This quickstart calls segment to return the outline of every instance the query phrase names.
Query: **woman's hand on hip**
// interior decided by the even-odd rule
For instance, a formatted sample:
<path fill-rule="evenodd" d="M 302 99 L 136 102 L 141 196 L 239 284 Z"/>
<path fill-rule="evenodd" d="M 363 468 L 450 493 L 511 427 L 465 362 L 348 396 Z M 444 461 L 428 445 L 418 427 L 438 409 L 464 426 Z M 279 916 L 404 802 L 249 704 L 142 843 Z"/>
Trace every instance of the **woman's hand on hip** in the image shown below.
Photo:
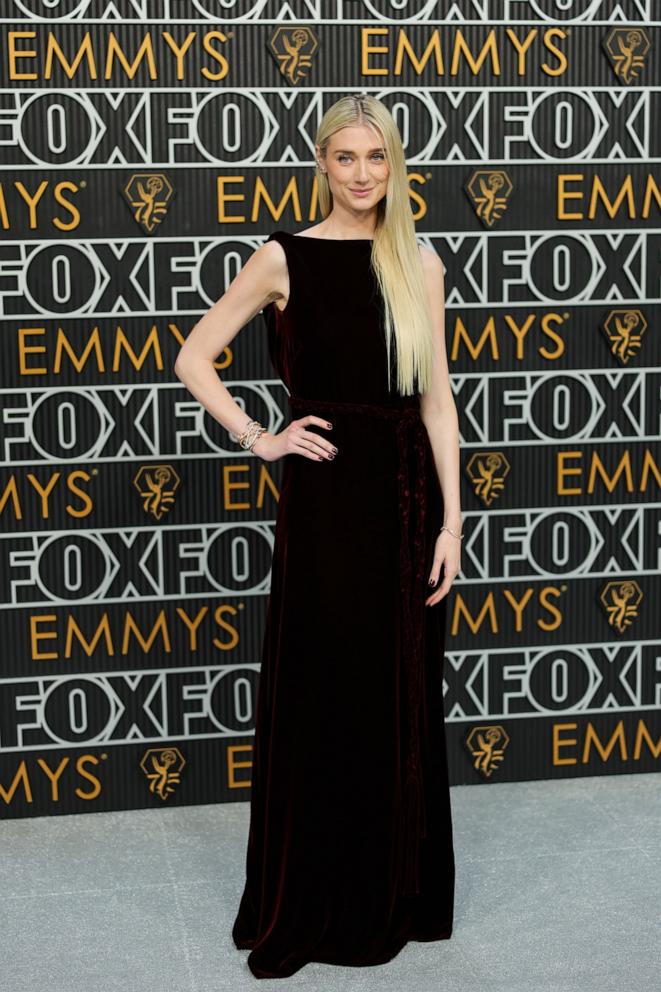
<path fill-rule="evenodd" d="M 311 414 L 292 421 L 280 433 L 272 434 L 267 431 L 262 433 L 253 446 L 252 451 L 265 461 L 274 461 L 288 454 L 297 454 L 315 461 L 325 461 L 332 460 L 338 451 L 333 443 L 317 433 L 306 429 L 311 424 L 316 424 L 328 430 L 332 430 L 332 425 L 322 418 Z"/>

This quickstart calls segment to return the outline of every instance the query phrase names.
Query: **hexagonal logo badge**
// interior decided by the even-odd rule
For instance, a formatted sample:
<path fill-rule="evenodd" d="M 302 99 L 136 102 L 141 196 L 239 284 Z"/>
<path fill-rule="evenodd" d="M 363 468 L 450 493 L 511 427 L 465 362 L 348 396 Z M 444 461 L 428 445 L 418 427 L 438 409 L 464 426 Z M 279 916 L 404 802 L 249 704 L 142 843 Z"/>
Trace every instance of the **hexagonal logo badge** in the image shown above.
<path fill-rule="evenodd" d="M 312 63 L 312 59 L 319 46 L 318 39 L 309 26 L 281 26 L 276 29 L 268 42 L 268 48 L 278 65 L 281 74 L 290 85 L 295 85 L 308 76 Z"/>
<path fill-rule="evenodd" d="M 645 316 L 641 310 L 628 308 L 611 310 L 603 323 L 603 331 L 609 343 L 612 355 L 623 365 L 627 364 L 640 348 L 642 344 L 642 338 L 648 326 Z"/>
<path fill-rule="evenodd" d="M 174 192 L 172 185 L 164 173 L 137 173 L 132 175 L 123 188 L 123 194 L 131 209 L 134 220 L 141 226 L 146 233 L 152 233 L 161 222 L 167 211 Z"/>
<path fill-rule="evenodd" d="M 514 186 L 505 170 L 486 170 L 476 170 L 466 184 L 464 188 L 475 209 L 477 215 L 486 227 L 492 227 L 501 217 L 506 208 Z"/>
<path fill-rule="evenodd" d="M 175 747 L 165 747 L 147 749 L 140 762 L 140 766 L 149 781 L 149 791 L 165 801 L 175 791 L 175 787 L 180 783 L 181 772 L 186 762 L 179 748 Z"/>
<path fill-rule="evenodd" d="M 175 499 L 175 494 L 181 483 L 181 479 L 173 467 L 168 464 L 150 464 L 139 469 L 133 480 L 134 486 L 138 489 L 143 501 L 143 509 L 157 520 L 161 520 L 165 513 L 169 511 Z"/>
<path fill-rule="evenodd" d="M 602 40 L 602 44 L 612 66 L 615 75 L 623 82 L 628 85 L 635 81 L 643 70 L 648 53 L 651 47 L 651 42 L 646 32 L 640 27 L 632 28 L 622 27 L 615 28 Z"/>
<path fill-rule="evenodd" d="M 642 591 L 636 580 L 632 579 L 609 581 L 604 587 L 599 596 L 600 602 L 607 616 L 609 625 L 619 633 L 625 633 L 639 614 L 639 607 L 643 597 Z"/>
<path fill-rule="evenodd" d="M 510 466 L 506 457 L 501 452 L 493 451 L 473 454 L 466 466 L 466 472 L 471 480 L 475 494 L 481 499 L 485 506 L 489 507 L 501 493 L 504 488 L 504 481 L 510 470 Z"/>
<path fill-rule="evenodd" d="M 488 725 L 473 728 L 466 739 L 465 744 L 473 759 L 473 766 L 483 777 L 488 778 L 497 768 L 504 758 L 504 752 L 510 740 L 509 736 L 501 725 Z"/>

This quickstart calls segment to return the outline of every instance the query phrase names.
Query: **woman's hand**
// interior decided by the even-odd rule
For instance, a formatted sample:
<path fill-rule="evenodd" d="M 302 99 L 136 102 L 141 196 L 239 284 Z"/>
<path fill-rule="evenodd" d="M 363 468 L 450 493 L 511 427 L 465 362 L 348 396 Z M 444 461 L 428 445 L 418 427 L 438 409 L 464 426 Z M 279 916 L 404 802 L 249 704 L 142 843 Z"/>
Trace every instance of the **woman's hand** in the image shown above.
<path fill-rule="evenodd" d="M 332 424 L 315 415 L 310 414 L 290 422 L 284 430 L 274 435 L 267 431 L 263 432 L 252 447 L 252 451 L 265 461 L 274 461 L 287 454 L 297 454 L 316 461 L 333 460 L 338 449 L 328 440 L 316 433 L 305 429 L 310 424 L 316 424 L 327 429 L 332 429 Z"/>
<path fill-rule="evenodd" d="M 426 599 L 425 605 L 433 605 L 439 602 L 449 591 L 453 581 L 460 569 L 461 541 L 446 531 L 441 531 L 438 536 L 436 541 L 433 561 L 428 583 L 432 586 L 438 582 L 441 565 L 444 565 L 444 576 L 442 584 Z"/>

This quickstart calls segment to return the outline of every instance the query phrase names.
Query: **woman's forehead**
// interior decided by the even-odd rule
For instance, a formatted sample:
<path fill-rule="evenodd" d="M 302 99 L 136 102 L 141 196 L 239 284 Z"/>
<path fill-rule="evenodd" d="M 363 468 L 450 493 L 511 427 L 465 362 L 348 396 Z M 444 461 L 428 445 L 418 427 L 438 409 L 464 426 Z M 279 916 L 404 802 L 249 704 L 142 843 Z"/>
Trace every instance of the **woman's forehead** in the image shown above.
<path fill-rule="evenodd" d="M 383 137 L 371 126 L 365 125 L 349 125 L 339 129 L 332 134 L 328 144 L 336 151 L 353 151 L 363 148 L 368 151 L 384 150 Z"/>

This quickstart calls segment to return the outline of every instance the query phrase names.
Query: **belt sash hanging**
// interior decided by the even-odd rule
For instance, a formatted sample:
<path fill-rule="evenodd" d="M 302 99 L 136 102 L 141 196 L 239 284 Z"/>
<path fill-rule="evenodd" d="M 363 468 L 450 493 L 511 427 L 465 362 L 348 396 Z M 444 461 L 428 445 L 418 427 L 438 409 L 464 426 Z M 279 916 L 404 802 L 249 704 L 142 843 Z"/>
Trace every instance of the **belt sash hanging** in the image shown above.
<path fill-rule="evenodd" d="M 397 474 L 399 498 L 400 542 L 399 556 L 402 617 L 403 670 L 405 674 L 408 712 L 408 748 L 403 774 L 403 802 L 399 836 L 400 892 L 404 895 L 412 895 L 420 891 L 420 840 L 426 836 L 426 810 L 421 763 L 421 713 L 423 697 L 422 684 L 424 673 L 423 644 L 424 611 L 425 531 L 426 498 L 425 457 L 426 430 L 417 405 L 404 405 L 397 407 L 329 400 L 311 400 L 291 395 L 287 398 L 292 408 L 312 412 L 335 411 L 339 413 L 356 413 L 395 421 L 398 462 Z M 411 478 L 408 453 L 412 441 L 416 476 Z M 413 492 L 417 480 L 420 486 L 418 493 Z M 413 540 L 411 544 L 411 519 L 413 523 Z"/>

